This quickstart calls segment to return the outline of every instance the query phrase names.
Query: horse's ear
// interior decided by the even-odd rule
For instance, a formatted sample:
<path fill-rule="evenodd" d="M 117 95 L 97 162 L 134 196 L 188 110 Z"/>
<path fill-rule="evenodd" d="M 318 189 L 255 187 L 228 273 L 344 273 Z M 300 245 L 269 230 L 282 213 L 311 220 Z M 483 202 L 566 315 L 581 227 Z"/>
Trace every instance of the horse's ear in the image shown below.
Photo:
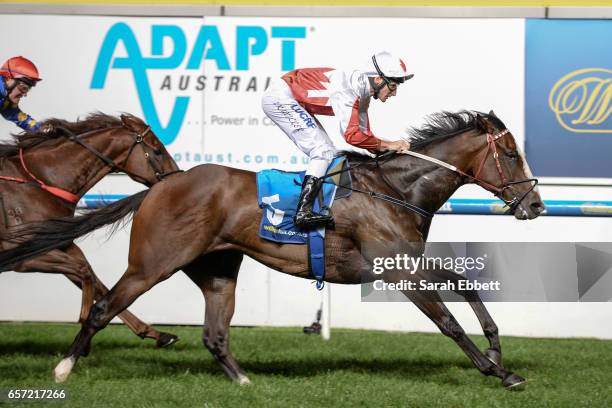
<path fill-rule="evenodd" d="M 489 132 L 490 128 L 490 124 L 486 121 L 485 117 L 477 113 L 476 118 L 476 122 L 477 128 L 485 132 Z"/>
<path fill-rule="evenodd" d="M 120 116 L 122 122 L 127 128 L 136 130 L 137 132 L 143 126 L 143 122 L 139 118 L 128 113 L 125 113 Z"/>
<path fill-rule="evenodd" d="M 125 126 L 129 126 L 129 125 L 131 121 L 131 115 L 125 113 L 120 115 L 120 118 L 122 122 Z"/>

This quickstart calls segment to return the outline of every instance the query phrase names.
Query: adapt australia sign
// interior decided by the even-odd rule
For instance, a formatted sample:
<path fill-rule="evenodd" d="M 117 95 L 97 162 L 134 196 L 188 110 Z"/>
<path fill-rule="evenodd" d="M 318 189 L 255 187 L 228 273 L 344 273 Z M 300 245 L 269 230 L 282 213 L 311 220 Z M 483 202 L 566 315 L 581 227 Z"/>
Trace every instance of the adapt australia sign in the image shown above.
<path fill-rule="evenodd" d="M 493 109 L 515 133 L 523 128 L 522 89 L 523 82 L 524 22 L 516 19 L 472 20 L 377 18 L 242 18 L 235 17 L 166 18 L 13 15 L 0 17 L 0 33 L 7 37 L 27 26 L 30 34 L 16 43 L 2 45 L 7 55 L 28 53 L 39 67 L 44 79 L 21 105 L 34 118 L 57 117 L 72 120 L 96 111 L 114 114 L 128 112 L 143 118 L 162 141 L 182 168 L 186 169 L 202 163 L 215 163 L 253 170 L 274 167 L 290 170 L 304 170 L 308 160 L 286 135 L 267 118 L 261 108 L 261 98 L 267 85 L 290 70 L 303 67 L 327 67 L 346 70 L 371 69 L 371 55 L 384 49 L 402 57 L 409 72 L 416 75 L 400 87 L 396 96 L 383 103 L 371 101 L 369 115 L 372 131 L 380 138 L 394 140 L 403 136 L 406 128 L 420 125 L 427 114 L 445 110 L 475 109 L 482 111 Z M 318 116 L 337 149 L 348 149 L 335 118 Z M 448 37 L 460 44 L 472 44 L 468 53 L 463 47 L 449 47 Z M 58 50 L 79 50 L 64 58 L 56 58 Z M 501 52 L 506 56 L 503 60 L 495 57 Z M 427 38 L 426 42 L 410 39 Z"/>
<path fill-rule="evenodd" d="M 148 27 L 149 35 L 144 45 L 139 42 L 132 27 L 127 22 L 117 22 L 109 28 L 101 45 L 90 85 L 91 89 L 104 89 L 107 77 L 112 70 L 127 70 L 131 72 L 142 109 L 146 120 L 164 144 L 169 145 L 176 139 L 185 119 L 191 96 L 176 96 L 172 102 L 171 114 L 164 125 L 160 119 L 153 96 L 154 91 L 159 92 L 186 91 L 190 89 L 197 91 L 211 90 L 217 92 L 258 91 L 269 83 L 269 78 L 247 77 L 236 75 L 227 77 L 227 72 L 248 73 L 253 58 L 265 55 L 272 42 L 276 41 L 281 57 L 267 63 L 273 72 L 287 71 L 295 68 L 296 41 L 306 37 L 305 26 L 288 26 L 234 25 L 229 39 L 221 34 L 220 26 L 212 24 L 201 24 L 193 41 L 188 42 L 184 27 L 174 24 L 152 24 Z M 148 73 L 152 70 L 165 71 L 160 83 L 151 83 Z M 214 65 L 210 70 L 213 76 L 208 77 L 205 62 Z M 124 50 L 127 56 L 116 55 Z M 231 46 L 225 44 L 231 41 Z"/>

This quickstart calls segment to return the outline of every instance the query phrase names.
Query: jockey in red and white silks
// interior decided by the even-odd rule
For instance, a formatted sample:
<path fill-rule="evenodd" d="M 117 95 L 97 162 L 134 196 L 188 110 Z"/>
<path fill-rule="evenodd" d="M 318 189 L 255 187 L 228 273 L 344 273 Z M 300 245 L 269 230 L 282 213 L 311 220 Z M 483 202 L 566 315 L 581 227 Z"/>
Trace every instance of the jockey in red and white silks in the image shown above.
<path fill-rule="evenodd" d="M 330 216 L 317 214 L 312 211 L 312 204 L 321 184 L 321 178 L 336 154 L 336 150 L 326 132 L 314 115 L 323 115 L 336 116 L 339 122 L 340 132 L 349 144 L 375 152 L 390 150 L 403 151 L 410 149 L 410 144 L 402 140 L 390 142 L 382 140 L 372 134 L 367 112 L 372 97 L 383 102 L 396 94 L 398 85 L 411 78 L 402 60 L 387 52 L 379 52 L 372 57 L 368 67 L 364 70 L 342 71 L 331 68 L 311 68 L 297 69 L 272 82 L 263 96 L 262 106 L 265 113 L 310 159 L 303 185 L 300 200 L 294 221 L 297 226 L 303 228 L 310 228 L 324 225 L 332 221 Z"/>

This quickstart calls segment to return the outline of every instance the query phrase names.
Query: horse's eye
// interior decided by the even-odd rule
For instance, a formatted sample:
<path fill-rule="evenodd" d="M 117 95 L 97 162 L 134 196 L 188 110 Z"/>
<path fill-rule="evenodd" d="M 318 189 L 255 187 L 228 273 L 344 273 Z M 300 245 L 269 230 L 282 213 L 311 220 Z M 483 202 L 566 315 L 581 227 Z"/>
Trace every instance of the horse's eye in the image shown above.
<path fill-rule="evenodd" d="M 519 157 L 519 153 L 516 151 L 509 151 L 511 152 L 506 152 L 506 156 L 511 159 L 514 160 L 518 159 Z"/>

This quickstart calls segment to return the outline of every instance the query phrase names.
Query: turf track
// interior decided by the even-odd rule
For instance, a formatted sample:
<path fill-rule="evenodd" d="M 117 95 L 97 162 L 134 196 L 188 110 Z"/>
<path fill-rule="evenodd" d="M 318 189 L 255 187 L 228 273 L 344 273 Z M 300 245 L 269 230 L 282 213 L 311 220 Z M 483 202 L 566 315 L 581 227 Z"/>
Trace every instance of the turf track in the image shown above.
<path fill-rule="evenodd" d="M 59 360 L 79 328 L 73 324 L 0 323 L 0 390 L 12 387 L 65 388 L 70 400 L 48 406 L 101 407 L 161 407 L 326 406 L 495 407 L 499 406 L 544 407 L 612 407 L 612 342 L 590 339 L 547 339 L 504 337 L 502 341 L 506 366 L 529 379 L 529 384 L 523 392 L 504 391 L 497 379 L 481 376 L 453 342 L 441 335 L 347 330 L 333 330 L 331 342 L 323 342 L 319 337 L 303 335 L 298 328 L 232 328 L 232 349 L 254 384 L 241 387 L 228 381 L 200 341 L 201 329 L 196 327 L 167 327 L 163 329 L 179 335 L 182 340 L 169 349 L 156 350 L 152 341 L 141 341 L 122 326 L 111 326 L 98 335 L 94 341 L 91 356 L 81 359 L 67 383 L 58 386 L 51 381 L 51 370 Z M 486 344 L 483 337 L 475 337 L 480 347 Z M 34 403 L 25 406 L 39 406 L 44 404 Z M 0 407 L 16 404 L 0 403 Z"/>

